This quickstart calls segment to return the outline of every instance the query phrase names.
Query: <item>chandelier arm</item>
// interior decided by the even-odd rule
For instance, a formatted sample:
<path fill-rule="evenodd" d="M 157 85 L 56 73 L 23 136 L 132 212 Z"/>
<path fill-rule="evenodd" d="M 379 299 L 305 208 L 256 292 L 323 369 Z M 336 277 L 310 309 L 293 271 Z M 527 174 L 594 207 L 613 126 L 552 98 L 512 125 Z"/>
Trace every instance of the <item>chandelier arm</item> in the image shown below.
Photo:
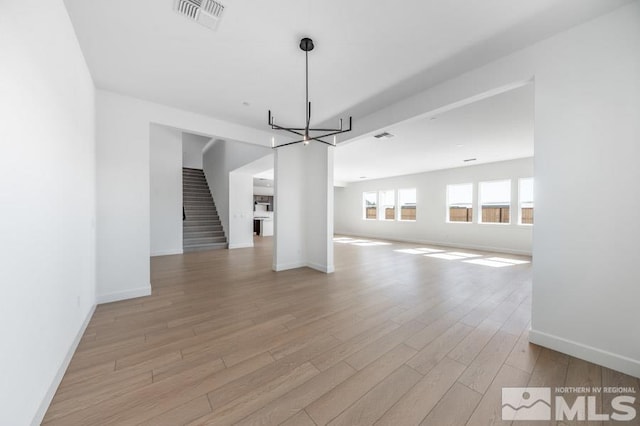
<path fill-rule="evenodd" d="M 332 136 L 344 133 L 351 131 L 351 128 L 348 129 L 335 131 L 321 135 L 317 136 L 320 137 L 325 137 Z"/>
<path fill-rule="evenodd" d="M 321 135 L 319 135 L 317 136 L 322 138 L 336 135 L 348 132 L 350 130 L 339 130 L 341 131 L 336 131 L 328 133 Z"/>
<path fill-rule="evenodd" d="M 322 136 L 320 137 L 330 136 L 336 134 L 344 133 L 348 132 L 352 130 L 352 117 L 350 117 L 349 120 L 349 128 L 347 129 L 339 128 L 341 129 L 315 129 L 311 128 L 308 130 L 313 131 L 321 131 L 332 132 L 330 133 Z"/>
<path fill-rule="evenodd" d="M 339 129 L 332 129 L 326 128 L 328 129 L 320 128 L 309 128 L 309 131 L 313 131 L 332 132 L 342 131 L 345 132 L 349 130 Z M 284 130 L 303 131 L 307 129 L 305 128 L 283 127 L 277 125 L 273 125 L 273 129 Z"/>
<path fill-rule="evenodd" d="M 274 149 L 282 147 L 296 144 L 305 142 L 309 142 L 304 140 L 300 140 L 286 143 L 278 145 L 273 146 L 272 148 Z M 330 146 L 335 146 L 334 144 L 323 140 L 319 138 L 309 138 L 309 140 L 312 140 L 323 143 Z"/>
<path fill-rule="evenodd" d="M 287 128 L 275 125 L 272 125 L 272 129 L 279 130 L 287 131 L 291 133 L 295 134 L 299 136 L 304 136 L 304 134 L 297 131 L 295 131 L 299 129 Z M 300 129 L 303 130 L 305 129 Z"/>
<path fill-rule="evenodd" d="M 335 132 L 344 131 L 340 129 L 316 128 L 310 128 L 309 131 L 312 132 Z"/>

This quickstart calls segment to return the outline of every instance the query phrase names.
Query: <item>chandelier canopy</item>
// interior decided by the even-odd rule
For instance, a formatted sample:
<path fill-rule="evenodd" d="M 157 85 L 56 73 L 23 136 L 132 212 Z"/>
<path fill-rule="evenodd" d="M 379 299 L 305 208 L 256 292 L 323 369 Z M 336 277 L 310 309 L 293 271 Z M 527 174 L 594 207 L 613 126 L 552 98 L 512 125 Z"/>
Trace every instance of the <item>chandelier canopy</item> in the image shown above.
<path fill-rule="evenodd" d="M 311 140 L 320 142 L 332 146 L 336 146 L 336 140 L 335 136 L 339 134 L 348 132 L 352 130 L 352 117 L 349 117 L 349 128 L 343 129 L 343 120 L 339 119 L 339 128 L 335 129 L 327 128 L 310 128 L 311 110 L 311 103 L 309 100 L 309 83 L 308 78 L 309 74 L 308 53 L 314 49 L 314 44 L 311 39 L 306 37 L 301 39 L 300 44 L 300 49 L 305 52 L 306 70 L 305 74 L 306 92 L 306 123 L 304 127 L 286 127 L 275 124 L 275 120 L 270 109 L 268 113 L 268 124 L 275 130 L 282 130 L 302 137 L 303 139 L 277 145 L 272 138 L 272 148 L 276 148 L 301 143 L 307 145 Z M 322 138 L 333 136 L 333 142 L 328 142 Z"/>

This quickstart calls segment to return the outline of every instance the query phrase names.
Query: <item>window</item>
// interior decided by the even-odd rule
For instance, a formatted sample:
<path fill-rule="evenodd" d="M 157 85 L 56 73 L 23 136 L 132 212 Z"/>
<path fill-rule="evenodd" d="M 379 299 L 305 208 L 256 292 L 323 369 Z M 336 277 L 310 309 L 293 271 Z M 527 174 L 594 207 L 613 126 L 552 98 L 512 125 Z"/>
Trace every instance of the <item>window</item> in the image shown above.
<path fill-rule="evenodd" d="M 398 197 L 399 215 L 398 220 L 403 221 L 416 221 L 416 189 L 414 188 L 412 189 L 402 189 L 398 190 Z"/>
<path fill-rule="evenodd" d="M 503 181 L 481 182 L 479 185 L 479 194 L 481 213 L 481 223 L 510 223 L 510 210 L 511 188 L 511 180 L 505 180 Z"/>
<path fill-rule="evenodd" d="M 363 195 L 363 219 L 373 219 L 373 220 L 377 219 L 377 192 L 364 192 Z"/>
<path fill-rule="evenodd" d="M 524 178 L 519 180 L 519 223 L 527 225 L 529 224 L 533 224 L 534 206 L 534 182 L 533 178 Z"/>
<path fill-rule="evenodd" d="M 380 220 L 395 220 L 395 190 L 388 190 L 386 191 L 380 191 L 379 195 L 380 207 Z"/>
<path fill-rule="evenodd" d="M 473 214 L 472 203 L 473 205 L 473 184 L 469 183 L 467 184 L 447 185 L 447 222 L 472 222 Z"/>

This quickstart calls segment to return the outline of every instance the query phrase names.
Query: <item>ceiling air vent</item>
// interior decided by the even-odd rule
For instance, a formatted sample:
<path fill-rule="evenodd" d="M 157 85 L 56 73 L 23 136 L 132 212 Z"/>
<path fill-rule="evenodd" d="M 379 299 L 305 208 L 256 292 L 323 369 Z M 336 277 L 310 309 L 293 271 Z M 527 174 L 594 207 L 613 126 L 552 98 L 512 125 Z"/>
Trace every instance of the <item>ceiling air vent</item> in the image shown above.
<path fill-rule="evenodd" d="M 387 132 L 384 132 L 374 135 L 375 138 L 380 139 L 389 139 L 394 137 L 394 135 Z"/>
<path fill-rule="evenodd" d="M 180 14 L 190 19 L 195 21 L 204 26 L 211 29 L 216 29 L 224 9 L 224 5 L 214 0 L 175 0 L 175 10 Z"/>

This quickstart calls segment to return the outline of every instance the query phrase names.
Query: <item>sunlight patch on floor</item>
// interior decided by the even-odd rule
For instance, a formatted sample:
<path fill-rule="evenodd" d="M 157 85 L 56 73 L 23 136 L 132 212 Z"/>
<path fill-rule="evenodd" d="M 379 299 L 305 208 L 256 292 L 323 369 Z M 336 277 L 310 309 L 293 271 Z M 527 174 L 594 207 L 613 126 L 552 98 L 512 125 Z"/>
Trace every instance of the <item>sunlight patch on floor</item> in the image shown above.
<path fill-rule="evenodd" d="M 484 259 L 475 259 L 471 260 L 466 260 L 463 262 L 479 265 L 497 268 L 505 267 L 509 266 L 513 266 L 515 264 L 510 263 L 500 262 Z"/>
<path fill-rule="evenodd" d="M 366 240 L 360 239 L 356 239 L 345 237 L 335 237 L 333 240 L 334 242 L 344 244 L 349 244 L 357 246 L 381 246 L 390 245 L 393 243 L 386 242 Z"/>
<path fill-rule="evenodd" d="M 452 261 L 460 261 L 471 264 L 488 267 L 497 268 L 527 264 L 532 262 L 528 260 L 515 259 L 495 256 L 485 257 L 481 254 L 472 253 L 460 251 L 447 251 L 439 248 L 425 247 L 415 247 L 413 248 L 394 249 L 393 252 L 404 254 L 419 255 L 431 258 Z M 333 241 L 336 243 L 353 245 L 363 247 L 382 246 L 393 245 L 393 243 L 365 239 L 361 239 L 346 237 L 334 237 Z"/>
<path fill-rule="evenodd" d="M 445 253 L 439 253 L 435 254 L 428 254 L 424 256 L 429 257 L 447 260 L 459 260 L 467 258 L 463 256 L 458 256 L 453 254 Z"/>

